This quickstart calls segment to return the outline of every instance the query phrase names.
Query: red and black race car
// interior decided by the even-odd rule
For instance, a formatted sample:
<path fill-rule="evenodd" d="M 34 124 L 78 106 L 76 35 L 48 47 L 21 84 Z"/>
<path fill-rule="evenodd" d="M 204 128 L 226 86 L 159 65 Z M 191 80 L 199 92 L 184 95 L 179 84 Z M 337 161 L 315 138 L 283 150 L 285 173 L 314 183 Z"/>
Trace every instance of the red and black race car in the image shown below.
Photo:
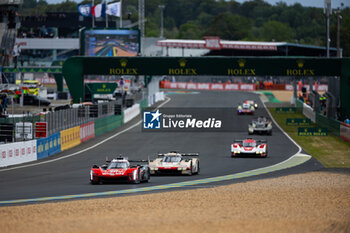
<path fill-rule="evenodd" d="M 263 157 L 263 158 L 267 157 L 267 144 L 266 140 L 255 140 L 251 138 L 248 138 L 244 140 L 236 140 L 231 146 L 231 157 L 244 156 L 250 156 Z"/>
<path fill-rule="evenodd" d="M 99 184 L 103 182 L 113 181 L 116 182 L 126 182 L 133 183 L 137 184 L 141 182 L 148 182 L 150 178 L 150 172 L 149 168 L 147 164 L 139 164 L 142 163 L 148 163 L 148 160 L 129 160 L 124 157 L 120 157 L 109 161 L 108 162 L 108 158 L 105 165 L 99 166 L 95 165 L 91 168 L 90 175 L 90 180 L 91 184 Z M 135 165 L 130 165 L 130 163 L 138 163 Z"/>

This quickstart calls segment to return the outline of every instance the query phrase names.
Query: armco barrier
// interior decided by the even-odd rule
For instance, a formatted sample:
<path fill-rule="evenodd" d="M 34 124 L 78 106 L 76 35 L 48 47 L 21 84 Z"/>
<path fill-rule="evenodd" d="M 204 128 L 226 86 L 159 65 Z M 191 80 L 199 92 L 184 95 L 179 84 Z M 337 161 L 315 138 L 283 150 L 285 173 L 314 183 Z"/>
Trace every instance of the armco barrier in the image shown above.
<path fill-rule="evenodd" d="M 316 114 L 316 124 L 320 126 L 321 127 L 325 127 L 329 130 L 328 131 L 337 136 L 340 136 L 340 122 L 336 120 L 330 119 L 321 114 L 317 113 Z"/>
<path fill-rule="evenodd" d="M 94 126 L 95 128 L 95 136 L 98 136 L 102 134 L 110 131 L 115 129 L 123 124 L 123 116 L 121 115 L 116 115 L 114 116 L 109 116 L 95 120 Z"/>
<path fill-rule="evenodd" d="M 61 151 L 63 151 L 73 147 L 79 145 L 81 141 L 80 140 L 80 126 L 76 126 L 62 131 L 60 132 L 61 144 Z"/>
<path fill-rule="evenodd" d="M 37 145 L 36 140 L 32 140 L 28 141 L 20 142 L 0 145 L 0 155 L 1 153 L 0 162 L 0 167 L 8 166 L 33 161 L 37 159 Z"/>
<path fill-rule="evenodd" d="M 312 111 L 311 107 L 307 106 L 306 104 L 299 100 L 296 100 L 296 108 L 298 112 L 302 113 L 308 118 L 319 126 L 321 127 L 325 127 L 329 130 L 328 131 L 337 136 L 340 136 L 340 122 L 336 120 L 332 119 L 330 119 L 319 113 L 315 112 Z"/>
<path fill-rule="evenodd" d="M 138 115 L 139 115 L 140 111 L 140 105 L 138 104 L 134 104 L 132 107 L 128 108 L 125 110 L 124 111 L 123 115 L 124 115 L 123 119 L 123 123 L 127 123 L 128 122 Z"/>
<path fill-rule="evenodd" d="M 94 121 L 81 125 L 80 126 L 80 138 L 81 142 L 83 142 L 95 137 L 95 128 Z"/>
<path fill-rule="evenodd" d="M 61 150 L 61 140 L 60 133 L 55 133 L 57 134 L 50 135 L 49 137 L 40 139 L 37 139 L 37 159 L 41 159 L 52 155 L 60 152 Z"/>
<path fill-rule="evenodd" d="M 316 114 L 310 106 L 304 103 L 303 104 L 303 109 L 302 113 L 314 123 L 316 123 Z"/>
<path fill-rule="evenodd" d="M 340 122 L 340 137 L 345 140 L 349 142 L 350 142 L 350 124 L 346 124 L 342 122 Z"/>

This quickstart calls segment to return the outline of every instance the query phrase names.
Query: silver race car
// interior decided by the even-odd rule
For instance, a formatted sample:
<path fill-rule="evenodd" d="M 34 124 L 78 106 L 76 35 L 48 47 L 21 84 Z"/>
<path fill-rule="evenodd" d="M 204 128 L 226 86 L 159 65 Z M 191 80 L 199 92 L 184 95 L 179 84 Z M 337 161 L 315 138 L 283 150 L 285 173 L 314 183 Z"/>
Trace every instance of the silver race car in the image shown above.
<path fill-rule="evenodd" d="M 248 125 L 248 133 L 249 135 L 256 134 L 265 134 L 272 135 L 272 124 L 271 120 L 266 117 L 259 117 L 255 119 Z"/>

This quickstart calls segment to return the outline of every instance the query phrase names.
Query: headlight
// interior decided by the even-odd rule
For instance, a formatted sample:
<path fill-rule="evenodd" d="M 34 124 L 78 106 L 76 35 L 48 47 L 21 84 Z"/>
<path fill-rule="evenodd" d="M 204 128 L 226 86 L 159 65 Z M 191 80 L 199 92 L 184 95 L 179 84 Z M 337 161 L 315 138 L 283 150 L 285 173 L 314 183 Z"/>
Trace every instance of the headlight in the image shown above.
<path fill-rule="evenodd" d="M 182 170 L 182 168 L 180 167 L 178 167 L 177 170 Z"/>
<path fill-rule="evenodd" d="M 238 110 L 241 110 L 243 108 L 240 106 L 238 106 Z"/>

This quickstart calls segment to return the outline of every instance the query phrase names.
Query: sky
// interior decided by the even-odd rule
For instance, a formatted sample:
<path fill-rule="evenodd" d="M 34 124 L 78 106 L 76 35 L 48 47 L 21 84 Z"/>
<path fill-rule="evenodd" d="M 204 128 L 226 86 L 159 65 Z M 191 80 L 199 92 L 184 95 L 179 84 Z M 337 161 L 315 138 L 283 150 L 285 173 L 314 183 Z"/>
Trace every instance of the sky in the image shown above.
<path fill-rule="evenodd" d="M 288 3 L 287 4 L 287 5 L 291 5 L 297 2 L 304 6 L 318 7 L 323 8 L 324 6 L 324 0 L 282 0 L 284 2 Z M 350 7 L 350 0 L 332 0 L 332 8 L 336 8 L 340 7 L 341 3 L 342 2 L 343 2 L 345 7 Z M 282 1 L 281 0 L 264 0 L 264 1 L 269 3 L 273 5 L 278 2 Z M 45 0 L 49 3 L 59 3 L 64 1 L 66 0 Z M 241 3 L 249 0 L 236 0 L 236 1 Z M 73 0 L 78 3 L 82 1 L 80 0 Z M 108 2 L 112 2 L 112 0 L 107 0 Z M 122 1 L 127 3 L 127 0 L 124 0 Z M 115 0 L 113 0 L 114 3 Z"/>

